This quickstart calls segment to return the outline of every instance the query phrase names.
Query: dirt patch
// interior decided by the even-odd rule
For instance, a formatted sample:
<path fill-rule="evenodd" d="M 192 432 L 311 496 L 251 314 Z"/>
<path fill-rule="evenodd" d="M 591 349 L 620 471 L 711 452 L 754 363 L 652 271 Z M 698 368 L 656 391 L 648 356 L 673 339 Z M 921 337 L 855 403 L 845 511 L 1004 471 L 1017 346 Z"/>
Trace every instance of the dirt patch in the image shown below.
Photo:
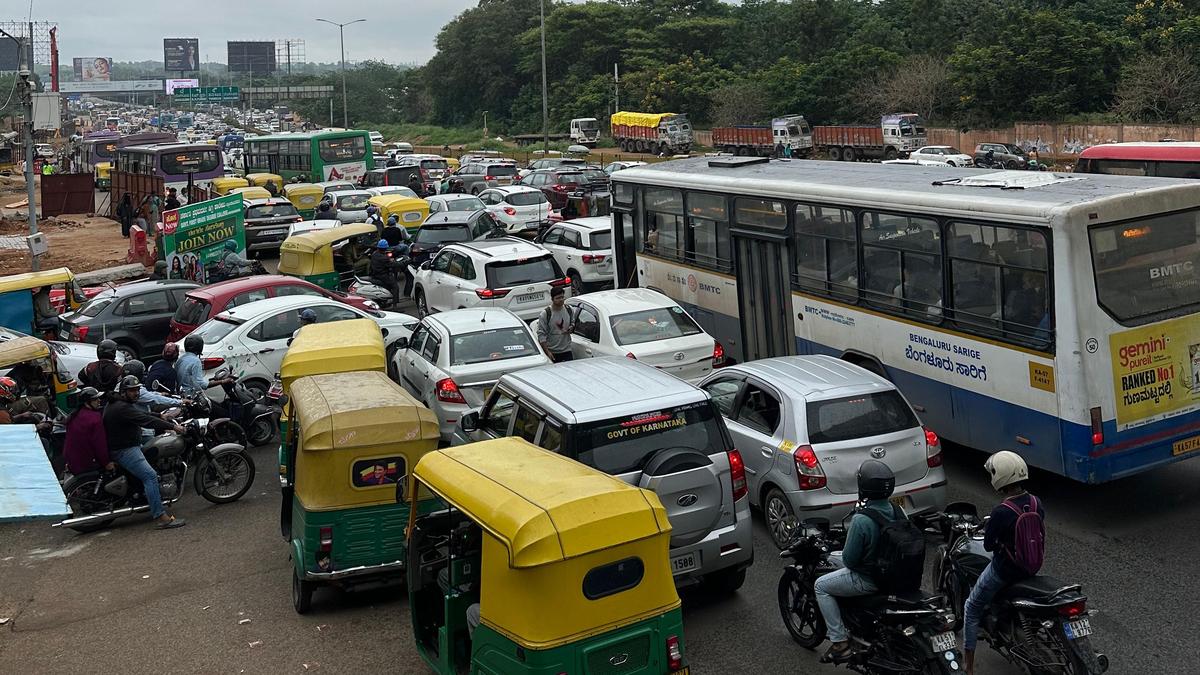
<path fill-rule="evenodd" d="M 108 218 L 82 215 L 66 215 L 39 221 L 39 230 L 47 234 L 49 252 L 40 258 L 41 269 L 68 266 L 75 274 L 125 263 L 128 246 L 128 240 L 121 236 L 119 223 Z M 29 270 L 30 261 L 27 250 L 0 249 L 0 273 L 12 273 Z M 28 226 L 26 220 L 0 216 L 0 235 L 9 236 L 28 234 Z"/>

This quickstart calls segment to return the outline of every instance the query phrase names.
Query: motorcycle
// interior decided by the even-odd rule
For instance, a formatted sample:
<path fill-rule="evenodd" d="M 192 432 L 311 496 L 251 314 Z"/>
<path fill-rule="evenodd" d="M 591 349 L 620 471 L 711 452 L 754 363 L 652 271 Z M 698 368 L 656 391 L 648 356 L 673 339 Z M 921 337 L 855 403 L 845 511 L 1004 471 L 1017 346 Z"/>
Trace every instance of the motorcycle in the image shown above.
<path fill-rule="evenodd" d="M 249 266 L 230 269 L 218 261 L 211 262 L 205 265 L 205 278 L 208 284 L 211 284 L 226 280 L 266 274 L 269 273 L 259 260 L 251 260 Z"/>
<path fill-rule="evenodd" d="M 1097 675 L 1106 671 L 1109 664 L 1107 656 L 1094 650 L 1089 637 L 1095 633 L 1089 618 L 1096 610 L 1089 610 L 1079 584 L 1072 584 L 1047 576 L 1036 576 L 1008 587 L 993 600 L 981 621 L 979 636 L 1009 661 L 1024 668 L 1032 675 Z M 964 605 L 972 587 L 992 558 L 983 545 L 983 533 L 986 519 L 980 520 L 975 505 L 959 502 L 948 505 L 940 518 L 945 543 L 939 547 L 934 569 L 934 578 L 939 591 L 947 596 L 958 617 L 955 628 L 961 627 Z"/>
<path fill-rule="evenodd" d="M 916 590 L 897 594 L 881 593 L 858 597 L 838 598 L 844 621 L 851 634 L 851 651 L 832 662 L 865 675 L 898 675 L 902 673 L 918 673 L 922 675 L 961 673 L 962 661 L 953 629 L 954 615 L 945 605 L 945 597 Z M 814 584 L 818 577 L 841 567 L 831 560 L 831 549 L 844 543 L 844 531 L 837 535 L 829 530 L 827 522 L 805 521 L 797 530 L 793 541 L 780 553 L 780 557 L 793 561 L 784 568 L 778 587 L 778 602 L 782 618 L 794 641 L 807 649 L 814 649 L 826 639 L 825 623 L 816 601 Z"/>
<path fill-rule="evenodd" d="M 355 274 L 346 288 L 346 292 L 358 295 L 373 301 L 382 309 L 392 308 L 395 304 L 393 296 L 389 289 L 377 283 L 370 277 Z M 411 262 L 408 256 L 398 254 L 397 248 L 393 248 L 392 252 L 395 262 L 393 276 L 403 292 L 405 281 L 404 277 Z"/>
<path fill-rule="evenodd" d="M 974 166 L 978 168 L 999 170 L 1003 170 L 1006 168 L 1003 162 L 995 159 L 989 160 L 986 158 L 976 158 L 974 161 Z"/>
<path fill-rule="evenodd" d="M 183 434 L 168 432 L 153 438 L 142 446 L 143 453 L 158 475 L 164 504 L 173 504 L 181 498 L 186 488 L 185 480 L 190 465 L 194 465 L 192 485 L 196 493 L 212 503 L 223 504 L 237 501 L 249 490 L 254 481 L 255 466 L 243 443 L 230 441 L 245 436 L 237 424 L 227 419 L 210 420 L 211 404 L 205 396 L 164 412 L 164 417 L 181 420 Z M 84 533 L 103 529 L 119 518 L 150 511 L 140 481 L 119 466 L 114 472 L 99 471 L 70 476 L 62 486 L 73 515 L 52 527 L 65 527 Z"/>
<path fill-rule="evenodd" d="M 266 398 L 257 396 L 242 383 L 232 378 L 222 378 L 226 380 L 221 385 L 225 395 L 225 404 L 229 411 L 230 419 L 237 423 L 245 432 L 246 442 L 251 446 L 256 447 L 268 444 L 275 436 L 276 431 L 279 427 L 280 409 L 272 406 Z"/>

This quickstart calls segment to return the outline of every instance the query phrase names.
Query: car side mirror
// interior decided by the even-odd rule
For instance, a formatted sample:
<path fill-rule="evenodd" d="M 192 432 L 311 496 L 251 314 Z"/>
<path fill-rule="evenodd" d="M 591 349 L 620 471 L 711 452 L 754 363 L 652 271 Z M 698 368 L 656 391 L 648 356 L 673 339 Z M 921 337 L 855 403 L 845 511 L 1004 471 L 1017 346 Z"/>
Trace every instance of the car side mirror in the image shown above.
<path fill-rule="evenodd" d="M 480 413 L 475 409 L 460 416 L 460 426 L 464 432 L 474 432 L 479 429 L 480 417 Z"/>
<path fill-rule="evenodd" d="M 405 337 L 400 337 L 395 343 L 395 348 L 398 350 L 407 349 L 409 345 L 409 338 Z"/>
<path fill-rule="evenodd" d="M 382 337 L 387 338 L 389 334 L 389 330 L 385 327 L 381 327 L 381 331 Z"/>
<path fill-rule="evenodd" d="M 430 269 L 432 260 L 426 260 L 420 265 L 420 269 L 425 270 L 426 270 Z"/>

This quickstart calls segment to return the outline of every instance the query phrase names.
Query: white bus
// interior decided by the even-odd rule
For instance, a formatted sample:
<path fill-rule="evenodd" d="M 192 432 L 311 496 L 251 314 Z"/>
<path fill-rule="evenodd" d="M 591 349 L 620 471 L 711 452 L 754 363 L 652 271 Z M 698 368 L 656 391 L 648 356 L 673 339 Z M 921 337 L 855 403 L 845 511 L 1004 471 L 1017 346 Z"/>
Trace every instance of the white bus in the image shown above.
<path fill-rule="evenodd" d="M 688 159 L 629 169 L 613 175 L 614 244 L 619 285 L 655 287 L 679 302 L 739 361 L 788 354 L 833 353 L 893 379 L 933 430 L 952 441 L 983 450 L 1014 449 L 1035 466 L 1084 482 L 1099 483 L 1200 454 L 1200 186 L 1194 181 L 1117 176 L 971 170 L 804 161 L 792 162 L 740 157 Z M 764 444 L 790 441 L 764 438 Z"/>

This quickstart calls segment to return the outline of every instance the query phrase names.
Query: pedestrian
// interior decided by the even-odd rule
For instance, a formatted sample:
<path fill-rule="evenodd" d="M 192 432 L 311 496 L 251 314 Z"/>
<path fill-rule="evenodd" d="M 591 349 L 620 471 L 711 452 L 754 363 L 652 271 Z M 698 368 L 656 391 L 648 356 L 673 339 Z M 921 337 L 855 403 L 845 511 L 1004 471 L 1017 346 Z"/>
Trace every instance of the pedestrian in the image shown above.
<path fill-rule="evenodd" d="M 788 158 L 788 159 L 792 158 L 792 147 L 789 145 L 785 145 L 783 150 L 783 154 L 784 158 Z"/>
<path fill-rule="evenodd" d="M 551 303 L 539 316 L 537 326 L 537 336 L 542 349 L 551 360 L 556 363 L 572 360 L 571 343 L 571 334 L 574 328 L 574 319 L 569 308 L 565 306 L 565 292 L 563 287 L 557 286 L 550 289 Z"/>
<path fill-rule="evenodd" d="M 168 194 L 164 205 L 166 210 L 172 210 L 180 208 L 181 203 L 178 197 L 177 189 L 173 187 L 168 190 Z"/>
<path fill-rule="evenodd" d="M 136 404 L 142 386 L 136 377 L 126 376 L 119 385 L 117 398 L 107 404 L 102 415 L 110 457 L 142 482 L 144 492 L 151 516 L 156 521 L 158 529 L 169 529 L 183 526 L 187 523 L 168 514 L 163 504 L 158 476 L 142 452 L 142 427 L 181 434 L 185 431 L 182 426 L 147 413 Z"/>
<path fill-rule="evenodd" d="M 778 142 L 774 149 L 774 154 L 776 158 L 783 157 L 784 153 L 784 146 L 782 142 Z"/>
<path fill-rule="evenodd" d="M 152 194 L 147 203 L 147 207 L 150 225 L 155 226 L 161 221 L 161 214 L 163 205 L 161 196 L 157 194 Z"/>
<path fill-rule="evenodd" d="M 136 213 L 132 200 L 131 193 L 125 192 L 116 210 L 116 214 L 121 225 L 122 236 L 128 238 Z"/>
<path fill-rule="evenodd" d="M 149 281 L 164 280 L 168 278 L 167 269 L 167 264 L 165 260 L 159 260 L 154 263 L 153 271 L 148 278 Z"/>
<path fill-rule="evenodd" d="M 103 395 L 93 387 L 85 387 L 79 391 L 79 407 L 68 416 L 65 422 L 66 433 L 63 450 L 67 470 L 74 475 L 102 470 L 112 472 L 116 466 L 109 455 L 106 434 L 102 419 Z"/>

